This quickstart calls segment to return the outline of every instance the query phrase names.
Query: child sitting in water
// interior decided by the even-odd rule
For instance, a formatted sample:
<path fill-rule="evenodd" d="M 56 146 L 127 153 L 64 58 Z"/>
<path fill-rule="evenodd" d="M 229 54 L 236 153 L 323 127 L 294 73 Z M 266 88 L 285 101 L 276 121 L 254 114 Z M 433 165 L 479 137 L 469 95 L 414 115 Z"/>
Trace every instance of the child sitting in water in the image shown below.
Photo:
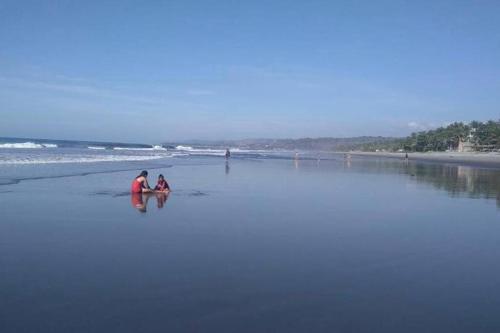
<path fill-rule="evenodd" d="M 166 192 L 170 191 L 170 188 L 167 182 L 162 174 L 160 174 L 158 178 L 158 180 L 157 184 L 154 189 L 156 191 Z"/>

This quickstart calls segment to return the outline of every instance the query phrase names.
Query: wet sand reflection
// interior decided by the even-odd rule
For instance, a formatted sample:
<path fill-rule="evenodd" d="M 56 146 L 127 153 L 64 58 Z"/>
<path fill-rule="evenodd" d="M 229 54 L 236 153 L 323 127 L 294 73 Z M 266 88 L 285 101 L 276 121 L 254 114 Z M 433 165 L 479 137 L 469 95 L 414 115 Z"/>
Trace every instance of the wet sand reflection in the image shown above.
<path fill-rule="evenodd" d="M 148 203 L 151 197 L 156 197 L 157 207 L 159 209 L 163 208 L 168 198 L 169 193 L 156 192 L 152 193 L 131 193 L 131 205 L 141 213 L 146 213 L 147 211 Z"/>

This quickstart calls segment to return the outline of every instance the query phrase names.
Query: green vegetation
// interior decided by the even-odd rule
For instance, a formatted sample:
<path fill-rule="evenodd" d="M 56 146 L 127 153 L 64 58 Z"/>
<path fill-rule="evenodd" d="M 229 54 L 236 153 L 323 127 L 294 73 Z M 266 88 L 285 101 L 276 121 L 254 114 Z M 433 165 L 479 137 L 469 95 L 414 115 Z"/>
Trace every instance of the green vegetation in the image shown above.
<path fill-rule="evenodd" d="M 473 142 L 477 147 L 491 148 L 498 150 L 500 147 L 500 120 L 498 121 L 490 121 L 483 123 L 474 121 L 469 125 L 473 130 Z"/>
<path fill-rule="evenodd" d="M 500 148 L 500 121 L 489 121 L 485 123 L 474 121 L 469 124 L 459 123 L 454 123 L 446 127 L 441 127 L 437 129 L 418 133 L 414 133 L 404 141 L 403 149 L 410 151 L 416 151 L 420 152 L 427 151 L 439 151 L 454 150 L 458 149 L 460 141 L 464 141 L 471 144 L 473 150 L 494 150 Z"/>
<path fill-rule="evenodd" d="M 473 151 L 493 151 L 500 150 L 500 121 L 490 121 L 484 122 L 474 121 L 468 124 L 460 122 L 456 122 L 445 127 L 442 127 L 432 130 L 413 133 L 409 136 L 403 139 L 395 139 L 390 142 L 386 142 L 382 144 L 366 144 L 361 147 L 362 150 L 371 151 L 381 150 L 394 151 L 402 150 L 410 152 L 442 151 L 451 150 L 458 150 L 460 142 Z"/>

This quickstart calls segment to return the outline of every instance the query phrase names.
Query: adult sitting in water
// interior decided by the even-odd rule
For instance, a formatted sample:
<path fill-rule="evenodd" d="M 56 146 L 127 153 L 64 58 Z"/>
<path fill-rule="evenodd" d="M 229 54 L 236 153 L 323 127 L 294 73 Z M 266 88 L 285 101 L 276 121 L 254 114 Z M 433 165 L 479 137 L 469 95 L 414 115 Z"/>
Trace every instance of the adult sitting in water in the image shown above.
<path fill-rule="evenodd" d="M 153 191 L 150 187 L 148 183 L 147 178 L 148 172 L 144 170 L 133 180 L 131 188 L 131 192 L 134 193 L 142 193 L 151 192 Z"/>

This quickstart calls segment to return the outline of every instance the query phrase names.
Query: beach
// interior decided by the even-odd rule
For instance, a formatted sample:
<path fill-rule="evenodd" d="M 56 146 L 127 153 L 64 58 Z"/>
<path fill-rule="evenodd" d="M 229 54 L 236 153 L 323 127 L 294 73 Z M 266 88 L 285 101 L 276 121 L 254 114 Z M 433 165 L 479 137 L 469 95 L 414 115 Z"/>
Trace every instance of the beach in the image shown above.
<path fill-rule="evenodd" d="M 348 162 L 340 155 L 320 160 L 253 152 L 235 153 L 227 161 L 215 151 L 189 153 L 146 160 L 130 160 L 131 152 L 122 161 L 88 163 L 79 159 L 89 152 L 80 149 L 59 153 L 66 156 L 63 163 L 32 164 L 43 159 L 31 151 L 30 164 L 0 165 L 0 203 L 2 214 L 0 225 L 0 307 L 2 332 L 94 332 L 99 331 L 146 332 L 276 332 L 373 331 L 396 332 L 451 331 L 458 332 L 500 330 L 500 320 L 495 320 L 500 304 L 492 296 L 500 291 L 496 282 L 500 279 L 496 255 L 500 250 L 500 197 L 499 170 L 412 161 L 408 165 L 392 159 L 354 158 Z M 164 174 L 174 191 L 167 196 L 152 195 L 135 198 L 128 193 L 132 179 L 143 169 L 148 170 L 153 185 L 159 172 Z M 37 154 L 52 161 L 54 152 L 44 151 Z M 152 156 L 158 152 L 141 152 L 137 156 Z M 19 152 L 11 152 L 11 157 L 21 161 Z M 66 163 L 69 154 L 79 162 Z"/>

